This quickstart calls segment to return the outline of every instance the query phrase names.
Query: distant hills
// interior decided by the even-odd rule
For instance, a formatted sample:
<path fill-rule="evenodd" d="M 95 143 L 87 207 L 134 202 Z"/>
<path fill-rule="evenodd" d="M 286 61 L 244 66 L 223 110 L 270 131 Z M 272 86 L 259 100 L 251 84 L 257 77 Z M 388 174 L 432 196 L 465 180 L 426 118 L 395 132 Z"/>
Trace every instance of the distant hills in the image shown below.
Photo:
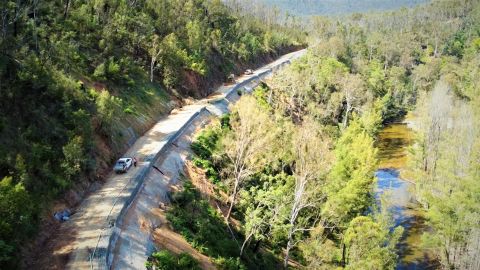
<path fill-rule="evenodd" d="M 410 7 L 427 2 L 429 0 L 254 0 L 270 6 L 276 6 L 282 10 L 298 16 L 321 15 L 338 15 L 358 12 L 377 11 L 389 10 L 404 7 Z"/>

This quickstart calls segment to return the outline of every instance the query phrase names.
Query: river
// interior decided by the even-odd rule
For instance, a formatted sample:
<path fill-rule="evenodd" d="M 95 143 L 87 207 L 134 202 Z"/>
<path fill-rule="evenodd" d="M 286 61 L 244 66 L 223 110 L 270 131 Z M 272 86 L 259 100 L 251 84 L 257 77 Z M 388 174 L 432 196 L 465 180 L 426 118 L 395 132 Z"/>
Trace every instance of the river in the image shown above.
<path fill-rule="evenodd" d="M 437 265 L 434 261 L 430 260 L 427 252 L 421 246 L 421 237 L 426 228 L 421 208 L 415 200 L 414 191 L 414 184 L 405 180 L 400 177 L 400 173 L 407 166 L 407 148 L 413 143 L 413 132 L 404 122 L 400 122 L 390 124 L 384 127 L 380 133 L 377 143 L 379 151 L 379 166 L 376 172 L 377 182 L 375 193 L 377 200 L 381 194 L 388 190 L 390 194 L 390 211 L 393 217 L 395 226 L 403 226 L 405 230 L 398 246 L 398 251 L 399 259 L 396 268 L 398 270 L 436 269 Z"/>

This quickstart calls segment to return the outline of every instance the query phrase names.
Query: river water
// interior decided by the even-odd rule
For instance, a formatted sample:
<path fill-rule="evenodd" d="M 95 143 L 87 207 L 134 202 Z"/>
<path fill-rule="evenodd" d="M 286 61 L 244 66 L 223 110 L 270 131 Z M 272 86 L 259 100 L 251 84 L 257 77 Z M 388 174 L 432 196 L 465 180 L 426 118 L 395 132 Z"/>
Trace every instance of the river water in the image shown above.
<path fill-rule="evenodd" d="M 393 123 L 384 127 L 380 133 L 377 143 L 379 151 L 379 166 L 376 172 L 377 182 L 375 193 L 377 199 L 385 192 L 389 190 L 390 206 L 390 211 L 393 217 L 395 226 L 403 226 L 405 231 L 403 237 L 398 245 L 399 259 L 396 269 L 403 270 L 436 269 L 437 265 L 434 261 L 429 259 L 428 253 L 423 250 L 421 246 L 421 237 L 426 228 L 421 208 L 415 200 L 413 183 L 403 180 L 400 176 L 401 171 L 406 167 L 407 157 L 407 148 L 412 144 L 413 132 L 405 123 Z"/>

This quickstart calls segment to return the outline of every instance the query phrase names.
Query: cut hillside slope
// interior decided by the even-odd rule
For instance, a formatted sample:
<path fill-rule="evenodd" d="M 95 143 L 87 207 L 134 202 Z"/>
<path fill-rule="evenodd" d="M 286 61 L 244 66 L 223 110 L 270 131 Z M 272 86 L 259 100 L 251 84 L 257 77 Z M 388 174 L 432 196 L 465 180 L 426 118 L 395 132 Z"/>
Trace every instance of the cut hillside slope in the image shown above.
<path fill-rule="evenodd" d="M 46 223 L 45 227 L 51 227 L 52 202 L 60 198 L 65 199 L 58 208 L 69 207 L 78 203 L 85 194 L 95 189 L 95 183 L 103 180 L 114 161 L 162 116 L 183 103 L 183 98 L 190 96 L 197 98 L 206 95 L 232 72 L 240 72 L 244 66 L 258 64 L 302 43 L 302 34 L 292 35 L 281 26 L 264 23 L 253 18 L 241 16 L 225 6 L 221 1 L 197 0 L 154 1 L 150 0 L 130 1 L 1 1 L 0 6 L 2 17 L 0 39 L 0 150 L 1 204 L 2 225 L 0 231 L 0 267 L 9 269 L 18 267 L 19 249 L 25 240 L 37 235 L 39 223 Z M 42 230 L 39 238 L 49 238 Z"/>
<path fill-rule="evenodd" d="M 107 179 L 106 183 L 87 197 L 75 211 L 70 220 L 59 226 L 49 228 L 55 233 L 39 242 L 35 242 L 25 262 L 25 268 L 46 269 L 64 269 L 65 267 L 73 269 L 86 268 L 105 268 L 105 264 L 111 265 L 114 254 L 110 255 L 118 240 L 119 235 L 125 213 L 129 208 L 137 193 L 144 188 L 146 174 L 154 170 L 150 169 L 158 157 L 163 157 L 171 142 L 191 127 L 192 122 L 205 112 L 206 108 L 215 113 L 222 113 L 226 108 L 225 97 L 232 101 L 238 98 L 237 92 L 240 88 L 252 83 L 258 83 L 258 79 L 266 75 L 306 52 L 302 50 L 285 56 L 257 71 L 252 75 L 239 78 L 240 83 L 226 87 L 219 87 L 217 95 L 208 98 L 174 111 L 167 117 L 161 120 L 143 136 L 137 140 L 124 156 L 135 156 L 139 161 L 138 167 L 132 169 L 126 174 L 118 175 L 111 173 Z M 136 245 L 135 249 L 129 248 L 130 255 L 139 254 L 132 251 L 140 249 L 148 249 L 148 243 Z M 141 255 L 145 255 L 144 251 Z"/>

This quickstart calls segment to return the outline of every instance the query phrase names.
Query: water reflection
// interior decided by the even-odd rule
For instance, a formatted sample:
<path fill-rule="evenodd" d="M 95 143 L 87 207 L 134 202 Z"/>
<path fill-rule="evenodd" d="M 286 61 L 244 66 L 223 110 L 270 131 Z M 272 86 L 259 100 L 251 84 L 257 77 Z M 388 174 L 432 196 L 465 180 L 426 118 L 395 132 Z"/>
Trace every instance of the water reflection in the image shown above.
<path fill-rule="evenodd" d="M 378 201 L 383 193 L 389 190 L 390 204 L 389 210 L 392 214 L 395 226 L 400 226 L 404 227 L 404 234 L 398 245 L 399 255 L 399 261 L 396 268 L 398 270 L 437 269 L 438 265 L 434 261 L 429 258 L 428 253 L 423 250 L 421 246 L 421 236 L 426 229 L 423 214 L 415 201 L 412 183 L 405 181 L 400 178 L 400 170 L 406 166 L 407 148 L 412 143 L 412 132 L 404 123 L 395 123 L 387 126 L 381 131 L 377 145 L 379 152 L 380 163 L 379 168 L 376 172 L 377 184 L 375 195 Z"/>
<path fill-rule="evenodd" d="M 413 140 L 411 131 L 406 124 L 402 123 L 393 123 L 383 128 L 379 135 L 379 138 L 377 142 L 377 146 L 379 150 L 379 162 L 380 160 L 379 168 L 392 168 L 399 169 L 403 168 L 406 164 L 407 154 L 407 147 L 411 144 Z"/>

